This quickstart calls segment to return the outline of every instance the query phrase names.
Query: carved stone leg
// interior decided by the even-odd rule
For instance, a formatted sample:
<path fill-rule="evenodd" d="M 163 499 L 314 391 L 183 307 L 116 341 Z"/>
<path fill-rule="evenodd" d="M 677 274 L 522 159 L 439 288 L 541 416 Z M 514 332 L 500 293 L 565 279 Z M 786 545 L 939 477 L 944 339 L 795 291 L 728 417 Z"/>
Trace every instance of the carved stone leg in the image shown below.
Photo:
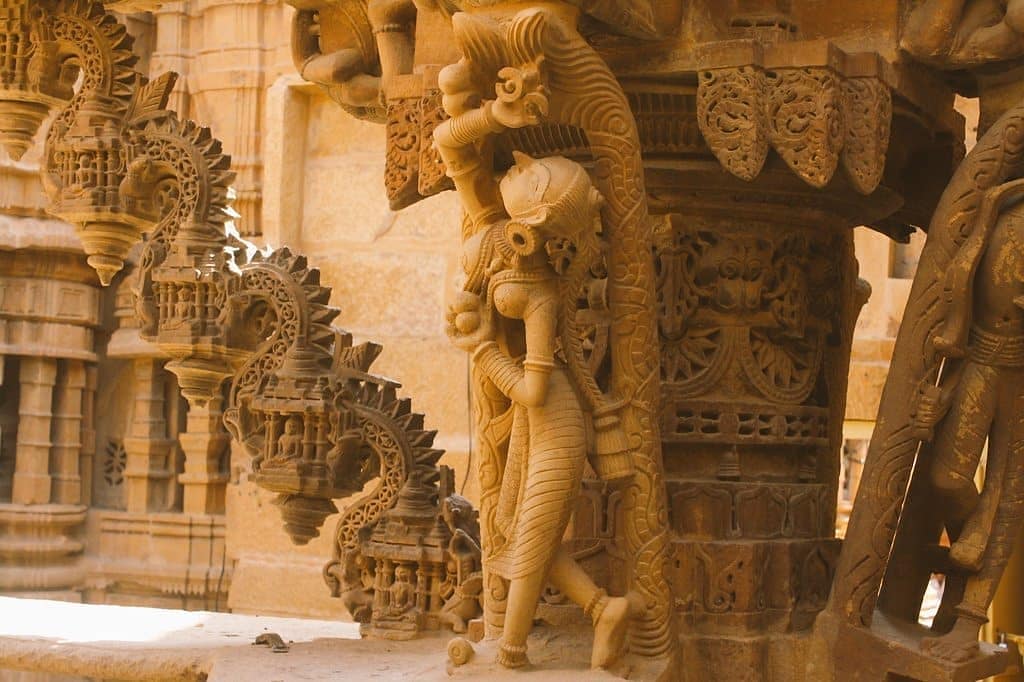
<path fill-rule="evenodd" d="M 184 473 L 179 475 L 178 480 L 184 487 L 184 512 L 196 514 L 219 514 L 224 512 L 225 492 L 228 475 L 222 469 L 221 463 L 230 439 L 221 422 L 222 408 L 219 398 L 211 401 L 204 407 L 190 404 L 186 432 L 179 435 L 179 440 L 185 453 Z"/>
<path fill-rule="evenodd" d="M 86 382 L 84 362 L 77 360 L 64 360 L 61 364 L 57 379 L 54 401 L 52 466 L 53 490 L 53 501 L 60 504 L 79 504 L 82 498 L 82 481 L 79 468 L 82 443 L 82 416 L 83 392 Z"/>
<path fill-rule="evenodd" d="M 16 504 L 45 504 L 51 502 L 50 452 L 51 444 L 50 440 L 53 411 L 53 391 L 56 381 L 57 361 L 51 358 L 23 357 L 20 362 L 20 398 L 18 436 L 15 471 L 13 481 L 12 501 Z"/>
<path fill-rule="evenodd" d="M 167 437 L 167 425 L 165 419 L 165 394 L 166 378 L 161 363 L 151 358 L 137 358 L 134 365 L 136 398 L 133 419 L 129 435 L 124 442 L 127 458 L 124 475 L 126 483 L 126 505 L 128 511 L 164 511 L 169 501 L 167 497 L 167 483 L 174 473 L 169 467 L 168 455 L 173 444 Z"/>
<path fill-rule="evenodd" d="M 987 612 L 1019 535 L 1024 514 L 1024 433 L 1020 410 L 1024 405 L 1024 400 L 1019 396 L 1022 376 L 1020 372 L 1004 371 L 1002 381 L 988 390 L 999 403 L 989 441 L 989 467 L 1003 465 L 1005 471 L 998 491 L 985 491 L 986 495 L 994 492 L 998 499 L 994 522 L 987 537 L 980 571 L 967 577 L 962 598 L 955 608 L 956 622 L 951 633 L 922 641 L 922 649 L 939 658 L 962 663 L 978 654 L 978 629 L 988 620 Z M 986 487 L 992 479 L 986 476 Z"/>

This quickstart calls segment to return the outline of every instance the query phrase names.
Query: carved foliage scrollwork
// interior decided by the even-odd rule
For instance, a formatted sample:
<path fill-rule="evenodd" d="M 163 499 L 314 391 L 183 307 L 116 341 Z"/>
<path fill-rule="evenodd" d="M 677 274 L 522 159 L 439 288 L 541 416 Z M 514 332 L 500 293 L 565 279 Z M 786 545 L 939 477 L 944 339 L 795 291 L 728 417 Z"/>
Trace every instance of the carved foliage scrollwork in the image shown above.
<path fill-rule="evenodd" d="M 876 78 L 849 78 L 844 80 L 842 85 L 847 114 L 847 131 L 842 163 L 848 177 L 858 191 L 864 194 L 870 194 L 881 182 L 890 136 L 893 106 L 891 90 Z"/>
<path fill-rule="evenodd" d="M 725 168 L 741 179 L 752 181 L 758 176 L 767 158 L 769 149 L 767 120 L 763 100 L 765 77 L 763 70 L 755 66 L 746 66 L 733 69 L 704 70 L 699 74 L 700 84 L 698 91 L 698 122 L 707 144 Z"/>
<path fill-rule="evenodd" d="M 700 228 L 699 219 L 685 223 L 681 219 L 665 221 L 659 228 L 655 251 L 658 274 L 659 327 L 663 343 L 662 377 L 684 394 L 697 395 L 711 391 L 733 359 L 739 360 L 747 379 L 763 398 L 778 402 L 799 403 L 807 399 L 821 365 L 821 355 L 828 318 L 834 311 L 834 303 L 814 312 L 819 321 L 808 323 L 811 312 L 810 290 L 827 285 L 835 273 L 808 270 L 812 246 L 807 236 L 794 232 L 776 242 L 746 231 L 729 233 Z"/>
<path fill-rule="evenodd" d="M 454 186 L 446 174 L 445 166 L 433 144 L 433 130 L 448 117 L 441 103 L 441 92 L 435 88 L 425 91 L 420 101 L 420 126 L 421 124 L 419 167 L 418 192 L 421 197 L 428 197 Z"/>
<path fill-rule="evenodd" d="M 773 70 L 767 74 L 767 115 L 770 139 L 774 148 L 796 174 L 815 187 L 824 187 L 830 182 L 839 162 L 839 156 L 846 138 L 846 121 L 844 115 L 840 80 L 834 72 L 825 68 L 786 68 Z"/>
<path fill-rule="evenodd" d="M 698 121 L 706 143 L 725 168 L 738 177 L 750 181 L 757 177 L 763 167 L 769 149 L 774 149 L 793 171 L 810 185 L 821 188 L 829 184 L 841 162 L 851 183 L 858 192 L 869 195 L 879 186 L 885 168 L 892 114 L 891 88 L 878 77 L 848 77 L 828 66 L 764 68 L 759 63 L 735 67 L 710 69 L 700 72 L 698 94 Z"/>
<path fill-rule="evenodd" d="M 828 443 L 828 410 L 817 402 L 815 390 L 822 378 L 824 357 L 838 303 L 826 295 L 812 297 L 811 292 L 826 292 L 837 286 L 838 273 L 833 268 L 812 268 L 818 254 L 836 247 L 832 236 L 812 236 L 796 228 L 774 239 L 762 237 L 771 231 L 753 225 L 729 230 L 713 229 L 698 217 L 673 216 L 659 224 L 655 245 L 662 360 L 662 377 L 666 390 L 662 419 L 664 439 L 671 442 L 776 443 L 816 447 Z"/>
<path fill-rule="evenodd" d="M 419 197 L 419 164 L 421 152 L 420 102 L 418 98 L 395 99 L 388 103 L 386 121 L 387 148 L 386 155 L 385 185 L 389 201 L 394 211 L 414 203 Z"/>
<path fill-rule="evenodd" d="M 398 210 L 452 187 L 451 181 L 446 174 L 444 164 L 433 145 L 433 130 L 448 117 L 441 105 L 441 95 L 439 90 L 429 89 L 419 98 L 393 99 L 388 103 L 386 121 L 387 147 L 386 156 L 385 187 L 392 210 Z"/>

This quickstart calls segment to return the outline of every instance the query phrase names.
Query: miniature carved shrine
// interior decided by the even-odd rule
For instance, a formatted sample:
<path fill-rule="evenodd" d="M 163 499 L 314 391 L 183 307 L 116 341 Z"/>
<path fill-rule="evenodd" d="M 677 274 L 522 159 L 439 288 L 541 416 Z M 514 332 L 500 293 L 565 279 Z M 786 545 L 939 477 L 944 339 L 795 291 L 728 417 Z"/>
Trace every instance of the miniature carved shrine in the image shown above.
<path fill-rule="evenodd" d="M 978 633 L 1021 528 L 1024 500 L 1019 455 L 1024 357 L 1024 141 L 1024 4 L 1016 0 L 547 0 L 291 0 L 294 68 L 351 116 L 383 125 L 387 140 L 384 186 L 394 211 L 453 190 L 462 208 L 460 258 L 444 313 L 446 335 L 469 357 L 475 506 L 461 496 L 425 422 L 394 382 L 370 371 L 382 348 L 334 327 L 330 291 L 313 262 L 287 248 L 256 248 L 233 227 L 231 163 L 215 134 L 172 111 L 174 72 L 147 78 L 137 70 L 130 37 L 111 11 L 158 9 L 158 1 L 0 0 L 0 141 L 14 159 L 45 134 L 41 170 L 51 215 L 73 225 L 100 283 L 125 282 L 125 310 L 165 362 L 188 406 L 181 488 L 185 509 L 223 510 L 226 474 L 219 460 L 229 437 L 244 449 L 252 482 L 273 494 L 287 535 L 305 545 L 338 513 L 323 580 L 368 636 L 405 640 L 444 630 L 455 675 L 508 667 L 529 676 L 537 626 L 587 642 L 590 667 L 641 680 L 975 680 L 1021 665 L 1010 649 L 978 643 Z M 917 229 L 927 232 L 845 540 L 834 537 L 844 414 L 855 323 L 871 289 L 859 276 L 852 229 L 861 225 L 903 242 Z M 76 463 L 18 448 L 14 500 L 75 504 Z M 23 365 L 22 402 L 37 385 L 68 387 L 79 401 L 87 379 L 80 358 Z M 964 119 L 953 108 L 955 94 L 981 98 L 980 143 L 964 158 Z M 931 576 L 946 578 L 941 604 L 930 627 L 918 620 Z M 156 382 L 153 358 L 137 357 L 137 376 Z"/>

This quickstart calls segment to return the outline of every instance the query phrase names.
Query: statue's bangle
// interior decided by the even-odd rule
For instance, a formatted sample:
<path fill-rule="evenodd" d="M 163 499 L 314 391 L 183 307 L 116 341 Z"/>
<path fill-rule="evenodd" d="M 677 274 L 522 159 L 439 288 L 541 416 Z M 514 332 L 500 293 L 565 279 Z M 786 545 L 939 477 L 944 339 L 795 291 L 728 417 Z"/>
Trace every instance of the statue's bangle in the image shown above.
<path fill-rule="evenodd" d="M 488 134 L 494 134 L 503 131 L 504 127 L 495 119 L 491 110 L 494 101 L 488 101 L 481 107 L 450 119 L 449 134 L 452 142 L 460 146 L 470 145 Z"/>
<path fill-rule="evenodd" d="M 524 369 L 528 371 L 535 371 L 547 374 L 550 374 L 556 365 L 552 360 L 527 356 L 523 363 Z"/>
<path fill-rule="evenodd" d="M 406 29 L 405 25 L 398 23 L 387 23 L 373 29 L 373 34 L 390 33 L 395 33 L 404 32 Z"/>
<path fill-rule="evenodd" d="M 477 361 L 479 357 L 491 347 L 497 348 L 497 343 L 492 340 L 481 342 L 474 350 L 472 354 L 471 358 L 474 362 Z"/>

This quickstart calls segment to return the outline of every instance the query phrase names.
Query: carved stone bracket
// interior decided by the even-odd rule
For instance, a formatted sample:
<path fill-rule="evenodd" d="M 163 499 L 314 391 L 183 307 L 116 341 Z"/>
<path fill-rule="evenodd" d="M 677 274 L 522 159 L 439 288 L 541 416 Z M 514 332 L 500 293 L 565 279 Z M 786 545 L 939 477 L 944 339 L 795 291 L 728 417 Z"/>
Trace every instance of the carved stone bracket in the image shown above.
<path fill-rule="evenodd" d="M 874 55 L 847 55 L 831 45 L 816 46 L 822 57 L 819 67 L 805 59 L 795 59 L 789 52 L 809 49 L 805 43 L 783 43 L 766 48 L 751 45 L 750 60 L 738 59 L 735 65 L 722 65 L 721 54 L 708 62 L 714 66 L 700 70 L 697 102 L 699 127 L 711 151 L 730 173 L 750 182 L 760 174 L 771 148 L 806 182 L 821 189 L 830 183 L 840 163 L 853 187 L 862 194 L 871 194 L 880 184 L 885 167 L 893 108 L 891 91 L 885 67 Z"/>
<path fill-rule="evenodd" d="M 448 117 L 441 105 L 441 92 L 436 89 L 425 89 L 423 93 L 389 100 L 386 118 L 387 149 L 386 156 L 385 187 L 392 210 L 399 210 L 428 197 L 454 187 L 446 174 L 444 165 L 433 145 L 433 130 Z"/>

